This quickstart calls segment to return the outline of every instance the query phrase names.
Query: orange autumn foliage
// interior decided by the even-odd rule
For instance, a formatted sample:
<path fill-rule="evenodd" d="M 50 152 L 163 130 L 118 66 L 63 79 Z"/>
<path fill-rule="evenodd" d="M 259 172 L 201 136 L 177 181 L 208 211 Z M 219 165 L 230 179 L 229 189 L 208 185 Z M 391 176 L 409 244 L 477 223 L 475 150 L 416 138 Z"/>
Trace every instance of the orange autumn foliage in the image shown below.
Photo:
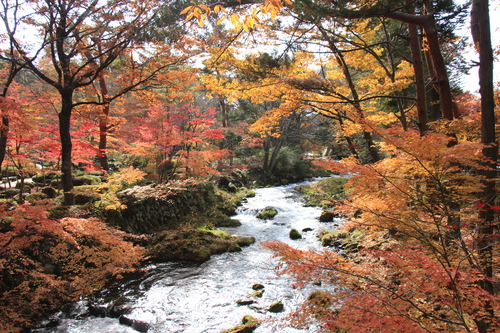
<path fill-rule="evenodd" d="M 319 294 L 313 294 L 291 318 L 298 325 L 314 319 L 320 321 L 325 332 L 337 331 L 364 332 L 478 332 L 477 322 L 488 322 L 490 333 L 500 329 L 500 320 L 491 314 L 500 311 L 500 303 L 496 294 L 489 293 L 480 284 L 486 280 L 496 285 L 499 279 L 497 273 L 491 278 L 484 276 L 476 240 L 480 237 L 477 226 L 481 223 L 479 212 L 486 207 L 478 198 L 483 188 L 482 179 L 478 172 L 482 167 L 482 145 L 467 140 L 467 136 L 456 132 L 454 138 L 440 133 L 429 133 L 423 137 L 415 130 L 404 131 L 397 128 L 377 131 L 381 139 L 380 148 L 386 157 L 375 164 L 361 165 L 351 157 L 340 162 L 316 161 L 332 170 L 352 173 L 346 187 L 348 198 L 339 209 L 350 217 L 344 228 L 350 233 L 354 229 L 364 237 L 354 256 L 337 250 L 311 251 L 300 251 L 278 242 L 271 242 L 264 245 L 282 260 L 278 273 L 292 275 L 299 285 L 321 281 L 324 287 Z M 494 254 L 494 271 L 499 272 L 498 251 L 499 237 L 497 231 L 487 241 Z M 456 130 L 467 127 L 466 118 L 463 124 L 454 124 Z M 491 204 L 490 208 L 498 212 L 498 204 Z"/>

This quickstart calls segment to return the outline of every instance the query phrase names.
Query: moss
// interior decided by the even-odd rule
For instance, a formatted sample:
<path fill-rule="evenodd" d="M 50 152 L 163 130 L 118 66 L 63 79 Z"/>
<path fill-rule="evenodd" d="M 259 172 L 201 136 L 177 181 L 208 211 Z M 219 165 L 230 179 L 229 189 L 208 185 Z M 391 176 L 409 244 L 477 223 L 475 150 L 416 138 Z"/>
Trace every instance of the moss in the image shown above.
<path fill-rule="evenodd" d="M 336 213 L 333 212 L 329 210 L 323 210 L 319 218 L 319 221 L 322 222 L 332 222 L 334 218 L 335 216 L 336 218 Z"/>
<path fill-rule="evenodd" d="M 272 303 L 268 308 L 268 311 L 271 312 L 276 313 L 285 311 L 284 310 L 284 304 L 280 301 Z"/>
<path fill-rule="evenodd" d="M 215 230 L 200 230 L 192 229 L 190 230 L 173 230 L 160 232 L 154 238 L 145 255 L 153 261 L 160 262 L 167 261 L 184 260 L 196 262 L 203 262 L 209 259 L 211 255 L 226 252 L 231 252 L 240 251 L 242 246 L 246 246 L 256 241 L 254 238 L 235 236 L 230 236 L 227 232 Z"/>
<path fill-rule="evenodd" d="M 360 244 L 365 236 L 363 233 L 356 229 L 349 232 L 344 230 L 334 231 L 322 231 L 317 235 L 321 240 L 323 246 L 331 246 L 339 248 L 343 250 L 345 255 L 356 252 L 361 248 Z"/>
<path fill-rule="evenodd" d="M 303 237 L 302 236 L 299 231 L 295 229 L 291 229 L 289 233 L 289 237 L 293 240 L 299 239 Z"/>
<path fill-rule="evenodd" d="M 255 317 L 248 315 L 244 315 L 242 319 L 242 323 L 245 325 L 250 324 L 254 324 L 259 322 Z"/>
<path fill-rule="evenodd" d="M 295 188 L 298 191 L 304 195 L 303 199 L 305 202 L 306 206 L 317 206 L 330 208 L 335 206 L 335 201 L 345 200 L 346 196 L 345 193 L 344 186 L 348 179 L 340 177 L 329 177 L 331 178 L 324 179 L 310 185 L 302 185 Z"/>
<path fill-rule="evenodd" d="M 263 211 L 259 212 L 256 216 L 257 218 L 267 220 L 273 219 L 278 213 L 278 211 L 273 207 L 272 207 L 268 206 L 270 207 L 265 207 Z"/>
<path fill-rule="evenodd" d="M 243 315 L 242 321 L 243 325 L 239 325 L 222 331 L 221 333 L 249 333 L 254 331 L 260 324 L 259 320 L 254 317 L 249 315 L 245 315 L 244 317 Z"/>
<path fill-rule="evenodd" d="M 251 288 L 254 290 L 260 290 L 265 288 L 264 285 L 263 285 L 259 283 L 254 283 L 256 284 L 253 284 Z"/>
<path fill-rule="evenodd" d="M 259 298 L 263 296 L 264 291 L 262 288 L 261 290 L 257 290 L 253 292 L 253 293 L 248 296 L 250 297 L 259 297 Z"/>
<path fill-rule="evenodd" d="M 25 199 L 29 202 L 33 204 L 34 203 L 37 201 L 41 200 L 46 199 L 49 197 L 47 194 L 40 192 L 36 192 L 34 193 L 28 194 Z"/>

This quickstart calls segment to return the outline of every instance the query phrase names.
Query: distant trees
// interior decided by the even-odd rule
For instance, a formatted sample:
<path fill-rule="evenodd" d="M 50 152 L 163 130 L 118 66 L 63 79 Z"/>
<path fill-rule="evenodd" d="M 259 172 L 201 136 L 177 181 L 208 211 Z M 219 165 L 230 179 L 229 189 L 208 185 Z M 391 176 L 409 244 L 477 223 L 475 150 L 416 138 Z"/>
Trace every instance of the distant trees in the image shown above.
<path fill-rule="evenodd" d="M 61 144 L 61 160 L 62 182 L 66 204 L 73 204 L 72 183 L 72 154 L 71 123 L 73 111 L 78 106 L 88 104 L 106 106 L 115 98 L 141 85 L 171 63 L 171 58 L 167 60 L 167 64 L 155 56 L 161 49 L 156 49 L 152 55 L 149 50 L 141 49 L 137 42 L 140 31 L 152 21 L 154 15 L 155 2 L 134 2 L 117 0 L 107 3 L 91 0 L 73 2 L 49 0 L 25 3 L 21 14 L 21 3 L 17 2 L 2 1 L 2 10 L 0 17 L 16 58 L 12 60 L 17 64 L 30 70 L 40 79 L 54 88 L 59 93 L 59 132 Z M 103 84 L 106 70 L 119 60 L 124 71 L 120 78 L 119 88 L 112 92 L 108 91 Z M 99 94 L 93 99 L 78 93 L 95 83 L 101 84 Z M 26 31 L 35 32 L 35 38 L 29 38 L 25 35 Z M 174 60 L 185 59 L 185 54 Z M 107 117 L 105 107 L 102 119 Z M 104 130 L 106 126 L 103 122 L 101 126 Z"/>

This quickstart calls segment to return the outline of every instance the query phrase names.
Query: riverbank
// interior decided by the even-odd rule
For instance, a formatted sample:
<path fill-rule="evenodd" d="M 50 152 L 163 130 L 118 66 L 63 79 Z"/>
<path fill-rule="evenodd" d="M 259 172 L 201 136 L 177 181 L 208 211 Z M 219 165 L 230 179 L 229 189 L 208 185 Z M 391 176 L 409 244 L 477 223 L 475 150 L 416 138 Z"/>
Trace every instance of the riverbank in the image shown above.
<path fill-rule="evenodd" d="M 90 294 L 129 274 L 141 269 L 147 262 L 160 262 L 164 260 L 186 260 L 196 262 L 208 260 L 212 254 L 239 250 L 255 241 L 251 238 L 236 237 L 216 231 L 217 227 L 239 224 L 230 217 L 244 198 L 252 195 L 252 191 L 242 188 L 232 193 L 205 182 L 184 181 L 165 185 L 127 186 L 126 191 L 120 190 L 124 183 L 117 186 L 99 183 L 75 188 L 80 204 L 71 207 L 59 205 L 57 197 L 52 199 L 43 193 L 29 195 L 26 199 L 27 203 L 20 205 L 14 202 L 6 201 L 0 223 L 0 332 L 18 332 L 28 329 L 36 319 L 44 316 L 85 295 Z M 141 204 L 142 210 L 131 204 L 132 192 L 141 194 L 150 205 Z M 198 251 L 179 251 L 186 248 L 198 249 Z M 139 220 L 134 215 L 143 215 Z"/>
<path fill-rule="evenodd" d="M 285 186 L 261 188 L 255 190 L 256 195 L 243 201 L 234 218 L 241 222 L 241 226 L 222 228 L 230 234 L 247 237 L 255 237 L 257 242 L 237 252 L 229 252 L 213 256 L 203 264 L 184 262 L 151 263 L 146 266 L 147 272 L 137 275 L 131 280 L 123 279 L 95 295 L 74 304 L 63 313 L 57 313 L 50 322 L 58 328 L 47 327 L 38 329 L 32 333 L 77 332 L 81 333 L 110 332 L 134 332 L 130 327 L 151 331 L 166 332 L 197 332 L 218 333 L 232 327 L 242 326 L 242 317 L 250 315 L 262 323 L 255 332 L 265 333 L 278 332 L 296 332 L 284 318 L 298 308 L 310 291 L 294 289 L 289 279 L 277 279 L 274 272 L 276 262 L 271 257 L 271 253 L 260 246 L 263 241 L 278 239 L 300 249 L 320 249 L 321 245 L 314 232 L 327 227 L 335 228 L 334 223 L 319 222 L 320 209 L 316 207 L 304 207 L 300 201 L 301 197 L 294 189 L 294 185 Z M 256 216 L 270 204 L 279 212 L 271 219 L 260 219 Z M 294 240 L 288 236 L 291 229 L 300 230 L 302 238 Z M 273 312 L 275 302 L 282 302 L 283 312 Z M 252 286 L 256 284 L 263 286 L 258 296 Z M 312 328 L 301 332 L 315 332 Z"/>

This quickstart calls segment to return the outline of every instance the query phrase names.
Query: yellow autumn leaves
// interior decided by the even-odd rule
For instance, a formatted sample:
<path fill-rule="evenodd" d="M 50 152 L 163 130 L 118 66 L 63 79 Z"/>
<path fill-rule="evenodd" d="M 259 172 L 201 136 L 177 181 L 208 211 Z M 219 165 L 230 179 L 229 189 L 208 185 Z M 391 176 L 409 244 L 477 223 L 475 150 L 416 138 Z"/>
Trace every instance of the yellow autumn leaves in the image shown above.
<path fill-rule="evenodd" d="M 195 19 L 200 27 L 204 27 L 206 21 L 211 14 L 218 15 L 222 14 L 217 21 L 217 24 L 222 24 L 229 21 L 235 31 L 243 30 L 248 32 L 254 28 L 260 23 L 260 16 L 269 15 L 273 21 L 284 6 L 283 2 L 280 0 L 266 0 L 264 3 L 255 5 L 249 12 L 245 7 L 240 13 L 229 13 L 224 6 L 216 5 L 212 8 L 203 4 L 193 2 L 193 5 L 186 7 L 179 15 L 186 15 L 185 21 L 189 21 Z M 291 4 L 291 0 L 284 0 L 284 4 Z"/>

